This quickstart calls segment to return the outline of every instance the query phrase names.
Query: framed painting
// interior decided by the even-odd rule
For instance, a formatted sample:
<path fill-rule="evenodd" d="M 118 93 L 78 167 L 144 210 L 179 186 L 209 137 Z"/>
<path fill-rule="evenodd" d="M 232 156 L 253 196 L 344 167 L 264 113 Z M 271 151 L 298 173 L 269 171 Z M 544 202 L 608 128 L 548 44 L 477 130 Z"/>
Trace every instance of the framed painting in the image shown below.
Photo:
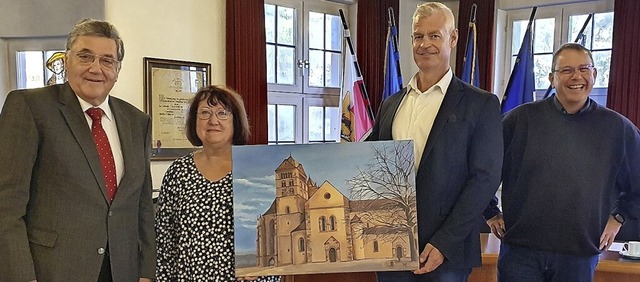
<path fill-rule="evenodd" d="M 379 141 L 375 142 L 280 145 L 233 146 L 233 166 L 235 249 L 236 273 L 237 277 L 349 272 L 413 270 L 418 268 L 417 226 L 415 178 L 413 148 L 413 141 Z"/>
<path fill-rule="evenodd" d="M 210 84 L 211 76 L 211 65 L 207 63 L 202 63 L 152 58 L 144 57 L 144 86 L 145 92 L 144 107 L 146 112 L 151 116 L 152 122 L 152 151 L 151 160 L 171 160 L 189 153 L 195 149 L 188 140 L 185 134 L 185 124 L 190 100 L 200 88 Z"/>

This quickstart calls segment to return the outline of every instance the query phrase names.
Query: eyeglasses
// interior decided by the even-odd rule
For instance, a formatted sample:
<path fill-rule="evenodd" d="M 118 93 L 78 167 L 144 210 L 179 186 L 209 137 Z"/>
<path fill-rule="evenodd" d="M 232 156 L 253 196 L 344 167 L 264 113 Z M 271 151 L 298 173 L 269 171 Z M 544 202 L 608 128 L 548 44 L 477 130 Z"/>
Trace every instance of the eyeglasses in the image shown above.
<path fill-rule="evenodd" d="M 214 112 L 214 111 L 206 109 L 202 109 L 197 112 L 197 115 L 199 119 L 206 120 L 210 119 L 212 115 L 215 115 L 220 120 L 227 120 L 232 115 L 231 112 L 223 109 Z"/>
<path fill-rule="evenodd" d="M 75 55 L 75 56 L 81 64 L 88 65 L 93 64 L 93 63 L 97 57 L 100 65 L 103 69 L 114 70 L 120 65 L 120 62 L 112 57 L 96 55 L 86 52 L 75 52 L 68 49 L 68 53 Z"/>
<path fill-rule="evenodd" d="M 577 69 L 581 74 L 586 74 L 591 72 L 591 71 L 596 68 L 592 65 L 585 65 L 577 68 L 571 67 L 565 67 L 558 69 L 552 70 L 553 72 L 557 72 L 563 75 L 570 75 L 574 74 Z"/>

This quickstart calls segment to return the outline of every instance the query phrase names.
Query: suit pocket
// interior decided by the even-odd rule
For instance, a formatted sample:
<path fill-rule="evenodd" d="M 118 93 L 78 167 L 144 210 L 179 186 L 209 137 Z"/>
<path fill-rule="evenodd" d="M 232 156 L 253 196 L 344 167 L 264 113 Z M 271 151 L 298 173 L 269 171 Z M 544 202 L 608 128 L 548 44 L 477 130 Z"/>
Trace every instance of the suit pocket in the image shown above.
<path fill-rule="evenodd" d="M 58 236 L 58 234 L 54 232 L 47 231 L 35 229 L 30 229 L 28 232 L 28 236 L 29 242 L 34 244 L 41 245 L 47 247 L 54 247 Z"/>

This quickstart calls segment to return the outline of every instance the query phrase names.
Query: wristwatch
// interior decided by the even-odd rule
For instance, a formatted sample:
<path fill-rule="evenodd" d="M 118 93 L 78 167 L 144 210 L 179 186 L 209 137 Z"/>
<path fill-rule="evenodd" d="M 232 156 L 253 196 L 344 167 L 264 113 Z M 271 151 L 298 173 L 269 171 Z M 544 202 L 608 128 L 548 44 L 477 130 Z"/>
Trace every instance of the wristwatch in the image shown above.
<path fill-rule="evenodd" d="M 617 213 L 612 215 L 613 217 L 618 223 L 623 224 L 624 224 L 625 220 L 625 218 L 619 213 Z"/>

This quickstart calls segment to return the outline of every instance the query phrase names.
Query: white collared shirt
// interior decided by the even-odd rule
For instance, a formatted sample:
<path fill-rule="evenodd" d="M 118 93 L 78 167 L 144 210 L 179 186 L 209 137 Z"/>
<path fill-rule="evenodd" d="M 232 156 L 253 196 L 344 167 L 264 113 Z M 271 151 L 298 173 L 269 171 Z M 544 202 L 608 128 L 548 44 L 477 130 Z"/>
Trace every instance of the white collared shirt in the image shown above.
<path fill-rule="evenodd" d="M 392 127 L 392 135 L 394 140 L 414 140 L 415 168 L 417 170 L 429 135 L 438 112 L 453 76 L 450 68 L 441 79 L 435 84 L 424 92 L 420 92 L 417 86 L 417 72 L 409 82 L 407 93 L 404 97 L 397 110 Z"/>
<path fill-rule="evenodd" d="M 109 105 L 109 97 L 107 94 L 105 101 L 97 107 L 102 109 L 104 113 L 101 122 L 110 144 L 115 162 L 116 170 L 117 184 L 118 186 L 124 174 L 124 164 L 120 141 L 114 116 Z M 87 109 L 94 107 L 94 106 L 80 98 L 76 95 L 83 111 L 88 125 L 91 130 L 92 124 L 92 120 L 86 112 Z"/>

